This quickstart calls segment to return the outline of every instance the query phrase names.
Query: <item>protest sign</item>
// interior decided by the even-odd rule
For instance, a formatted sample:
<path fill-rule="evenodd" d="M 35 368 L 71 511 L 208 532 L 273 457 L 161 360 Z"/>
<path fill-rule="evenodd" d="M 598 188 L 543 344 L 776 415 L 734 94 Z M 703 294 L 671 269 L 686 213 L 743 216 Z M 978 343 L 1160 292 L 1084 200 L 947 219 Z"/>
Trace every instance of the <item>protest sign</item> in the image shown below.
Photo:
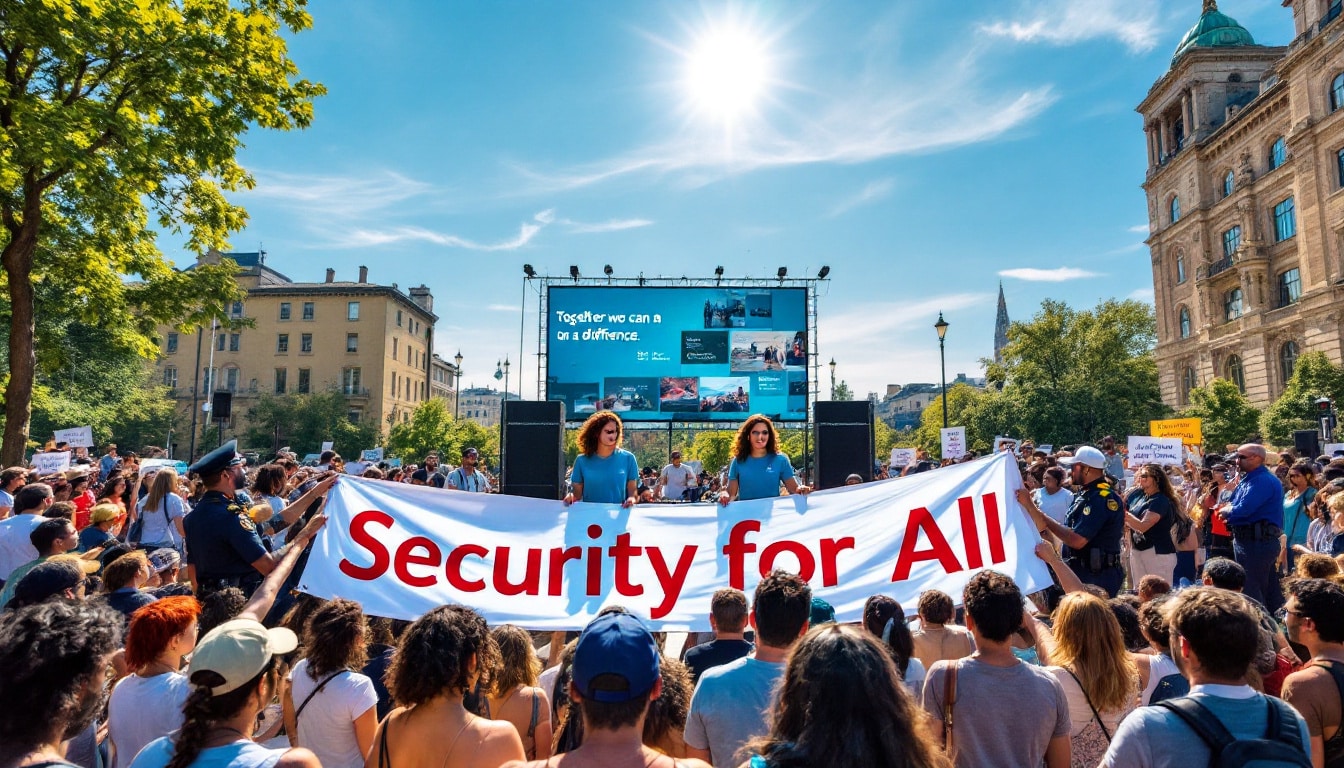
<path fill-rule="evenodd" d="M 325 452 L 333 450 L 334 441 L 325 441 L 321 443 L 320 452 L 326 453 Z"/>
<path fill-rule="evenodd" d="M 1014 500 L 1022 481 L 1011 456 L 999 455 L 908 477 L 791 496 L 719 504 L 639 505 L 626 509 L 614 504 L 576 503 L 566 508 L 561 502 L 509 496 L 441 492 L 434 488 L 343 477 L 334 487 L 325 509 L 330 520 L 314 542 L 314 551 L 299 581 L 300 590 L 326 599 L 339 596 L 359 601 L 367 614 L 410 619 L 447 602 L 471 605 L 493 624 L 510 623 L 533 629 L 579 629 L 608 604 L 624 605 L 658 630 L 706 630 L 713 591 L 727 585 L 750 592 L 762 575 L 777 567 L 801 574 L 817 595 L 834 605 L 839 622 L 860 621 L 865 600 L 879 593 L 913 605 L 923 590 L 937 589 L 958 597 L 971 575 L 988 567 L 1011 575 L 1026 594 L 1051 584 L 1049 573 L 1032 551 L 1039 538 L 1032 522 Z"/>
<path fill-rule="evenodd" d="M 366 449 L 361 452 L 360 460 L 367 462 L 377 462 L 383 460 L 384 452 L 383 448 L 379 447 L 380 448 Z"/>
<path fill-rule="evenodd" d="M 1128 453 L 1128 463 L 1131 468 L 1136 468 L 1144 464 L 1156 463 L 1162 465 L 1182 466 L 1184 456 L 1182 437 L 1173 437 L 1130 436 L 1127 441 Z"/>
<path fill-rule="evenodd" d="M 354 461 L 346 463 L 344 467 L 345 474 L 357 476 L 361 474 L 372 465 L 368 462 L 362 460 L 360 461 Z"/>
<path fill-rule="evenodd" d="M 1344 443 L 1329 443 L 1324 445 L 1323 450 L 1323 455 L 1330 457 L 1332 457 L 1338 452 L 1344 452 Z"/>
<path fill-rule="evenodd" d="M 1054 453 L 1052 444 L 1041 444 L 1036 447 L 1036 451 L 1045 453 L 1048 456 Z"/>
<path fill-rule="evenodd" d="M 1171 438 L 1180 438 L 1186 445 L 1201 445 L 1203 441 L 1202 432 L 1202 420 L 1198 418 L 1184 418 L 1182 419 L 1154 420 L 1150 421 L 1150 433 L 1152 437 Z"/>
<path fill-rule="evenodd" d="M 894 467 L 905 467 L 915 463 L 916 450 L 912 448 L 892 448 L 889 461 L 889 466 Z"/>
<path fill-rule="evenodd" d="M 1016 453 L 1020 444 L 1019 440 L 1012 438 L 999 436 L 994 439 L 993 450 L 996 454 L 1008 447 L 1012 452 Z"/>
<path fill-rule="evenodd" d="M 91 426 L 78 427 L 54 431 L 54 437 L 57 443 L 66 443 L 71 447 L 93 447 L 94 445 Z"/>
<path fill-rule="evenodd" d="M 941 445 L 941 457 L 947 459 L 957 459 L 961 457 L 967 452 L 965 426 L 940 429 Z"/>
<path fill-rule="evenodd" d="M 32 461 L 33 468 L 37 470 L 40 477 L 64 472 L 70 468 L 71 460 L 71 451 L 44 453 L 34 455 Z"/>

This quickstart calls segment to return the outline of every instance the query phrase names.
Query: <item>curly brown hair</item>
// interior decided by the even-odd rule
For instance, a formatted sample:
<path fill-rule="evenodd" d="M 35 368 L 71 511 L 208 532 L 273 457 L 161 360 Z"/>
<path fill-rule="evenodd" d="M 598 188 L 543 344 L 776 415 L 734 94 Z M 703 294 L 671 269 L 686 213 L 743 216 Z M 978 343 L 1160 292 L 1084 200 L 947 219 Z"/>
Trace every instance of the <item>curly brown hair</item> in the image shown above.
<path fill-rule="evenodd" d="M 445 605 L 428 612 L 415 621 L 402 636 L 387 675 L 387 686 L 397 704 L 410 707 L 427 702 L 446 693 L 464 694 L 472 688 L 474 675 L 469 663 L 472 656 L 476 656 L 478 670 L 489 670 L 498 666 L 498 650 L 484 618 L 471 609 L 460 605 Z"/>
<path fill-rule="evenodd" d="M 357 671 L 363 667 L 366 660 L 365 629 L 365 620 L 360 603 L 351 600 L 338 598 L 323 604 L 311 615 L 304 629 L 307 674 L 315 681 L 321 677 L 345 670 Z"/>
<path fill-rule="evenodd" d="M 770 419 L 762 414 L 753 414 L 739 428 L 735 440 L 734 457 L 740 461 L 749 458 L 751 454 L 750 432 L 756 424 L 765 424 L 769 430 L 769 435 L 766 446 L 766 453 L 772 455 L 778 453 L 778 435 Z"/>
<path fill-rule="evenodd" d="M 580 428 L 576 440 L 581 452 L 586 456 L 594 456 L 598 450 L 601 432 L 608 422 L 614 422 L 618 428 L 617 446 L 620 446 L 623 435 L 623 424 L 619 416 L 610 411 L 598 411 L 588 418 Z"/>
<path fill-rule="evenodd" d="M 660 658 L 660 671 L 662 682 L 662 691 L 659 697 L 650 703 L 643 726 L 642 743 L 656 747 L 666 743 L 671 733 L 684 731 L 688 716 L 690 699 L 694 688 L 688 667 L 677 659 Z"/>

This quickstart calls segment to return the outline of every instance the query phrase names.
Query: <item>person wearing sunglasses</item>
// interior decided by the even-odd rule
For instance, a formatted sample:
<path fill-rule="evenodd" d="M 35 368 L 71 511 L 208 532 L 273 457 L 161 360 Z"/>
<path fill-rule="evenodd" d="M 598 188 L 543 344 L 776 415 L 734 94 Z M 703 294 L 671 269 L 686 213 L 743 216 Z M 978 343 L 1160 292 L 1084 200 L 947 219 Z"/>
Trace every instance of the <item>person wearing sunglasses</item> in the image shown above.
<path fill-rule="evenodd" d="M 1278 581 L 1276 565 L 1280 551 L 1280 537 L 1283 532 L 1284 513 L 1283 502 L 1284 493 L 1281 481 L 1265 466 L 1266 452 L 1262 445 L 1248 443 L 1238 447 L 1234 455 L 1227 457 L 1241 469 L 1241 478 L 1233 492 L 1229 504 L 1220 511 L 1232 534 L 1234 558 L 1247 571 L 1245 594 L 1260 603 L 1272 613 L 1285 603 Z"/>
<path fill-rule="evenodd" d="M 719 496 L 719 504 L 726 505 L 733 499 L 745 500 L 778 497 L 781 483 L 789 494 L 808 494 L 813 488 L 798 483 L 789 456 L 779 450 L 777 434 L 770 419 L 762 414 L 755 414 L 747 419 L 739 429 L 735 441 L 734 456 L 730 463 L 727 488 Z"/>
<path fill-rule="evenodd" d="M 580 429 L 577 440 L 581 453 L 576 459 L 570 477 L 572 491 L 562 499 L 566 505 L 579 501 L 620 504 L 626 508 L 636 503 L 639 474 L 639 468 L 634 454 L 621 448 L 622 420 L 612 411 L 599 411 L 588 418 Z"/>

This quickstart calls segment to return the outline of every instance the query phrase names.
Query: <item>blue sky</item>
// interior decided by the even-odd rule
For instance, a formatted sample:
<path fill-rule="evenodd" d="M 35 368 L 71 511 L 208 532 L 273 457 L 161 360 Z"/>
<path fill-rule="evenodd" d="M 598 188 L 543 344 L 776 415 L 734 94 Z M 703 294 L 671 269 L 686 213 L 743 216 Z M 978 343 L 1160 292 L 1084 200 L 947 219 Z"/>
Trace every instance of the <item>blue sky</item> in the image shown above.
<path fill-rule="evenodd" d="M 1199 16 L 1201 0 L 912 0 L 897 3 L 449 2 L 323 0 L 313 4 L 314 29 L 294 37 L 290 52 L 306 76 L 328 86 L 310 130 L 286 133 L 252 132 L 241 158 L 258 182 L 255 190 L 235 196 L 252 215 L 248 228 L 231 238 L 234 251 L 267 250 L 268 264 L 297 280 L 320 281 L 328 265 L 348 280 L 365 264 L 374 282 L 430 286 L 439 316 L 436 351 L 448 358 L 462 350 L 466 384 L 491 384 L 496 360 L 509 355 L 517 391 L 522 264 L 559 276 L 575 263 L 589 276 L 611 263 L 618 276 L 707 276 L 721 263 L 729 276 L 813 275 L 824 263 L 833 269 L 820 298 L 819 353 L 860 396 L 891 384 L 939 380 L 935 319 L 946 314 L 948 374 L 980 375 L 979 359 L 990 355 L 999 280 L 1013 319 L 1026 319 L 1049 297 L 1087 308 L 1104 297 L 1152 298 L 1142 182 L 1146 150 L 1136 105 L 1167 68 L 1174 46 Z M 1219 4 L 1263 44 L 1284 45 L 1292 36 L 1291 12 L 1266 0 L 1224 0 Z M 523 395 L 536 393 L 536 294 L 527 296 Z M 168 257 L 189 264 L 178 239 L 163 239 Z"/>

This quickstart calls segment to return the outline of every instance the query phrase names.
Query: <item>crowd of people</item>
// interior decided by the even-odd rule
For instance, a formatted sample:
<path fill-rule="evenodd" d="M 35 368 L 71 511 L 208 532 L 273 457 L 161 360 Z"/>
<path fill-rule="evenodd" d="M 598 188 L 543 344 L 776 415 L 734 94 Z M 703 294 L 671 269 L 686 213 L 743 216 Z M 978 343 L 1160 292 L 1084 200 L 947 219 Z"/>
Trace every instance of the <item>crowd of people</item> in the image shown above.
<path fill-rule="evenodd" d="M 358 602 L 301 595 L 294 588 L 341 466 L 336 455 L 323 456 L 323 468 L 302 468 L 287 455 L 249 471 L 231 443 L 199 460 L 184 479 L 169 467 L 146 473 L 113 449 L 61 481 L 79 497 L 58 500 L 54 484 L 21 468 L 0 472 L 10 514 L 0 521 L 0 768 L 439 768 L 443 766 L 907 766 L 1199 766 L 1230 749 L 1278 765 L 1344 766 L 1344 553 L 1343 460 L 1282 457 L 1270 468 L 1264 448 L 1249 443 L 1183 467 L 1127 466 L 1113 442 L 1046 453 L 1022 446 L 1020 502 L 1043 536 L 1035 552 L 1055 577 L 1051 588 L 1026 596 L 1009 575 L 983 569 L 956 596 L 926 588 L 914 606 L 874 593 L 852 624 L 836 623 L 834 610 L 798 574 L 773 570 L 751 592 L 720 588 L 707 607 L 710 633 L 691 633 L 679 646 L 627 608 L 610 604 L 579 632 L 540 633 L 509 625 L 493 626 L 469 605 L 442 605 L 411 622 L 366 615 Z M 646 479 L 622 445 L 620 417 L 600 411 L 583 426 L 567 502 L 640 503 Z M 717 504 L 811 492 L 796 476 L 768 417 L 754 415 L 741 425 Z M 453 479 L 434 458 L 411 483 L 471 491 L 474 463 Z M 684 492 L 696 479 L 677 454 L 653 485 Z"/>

